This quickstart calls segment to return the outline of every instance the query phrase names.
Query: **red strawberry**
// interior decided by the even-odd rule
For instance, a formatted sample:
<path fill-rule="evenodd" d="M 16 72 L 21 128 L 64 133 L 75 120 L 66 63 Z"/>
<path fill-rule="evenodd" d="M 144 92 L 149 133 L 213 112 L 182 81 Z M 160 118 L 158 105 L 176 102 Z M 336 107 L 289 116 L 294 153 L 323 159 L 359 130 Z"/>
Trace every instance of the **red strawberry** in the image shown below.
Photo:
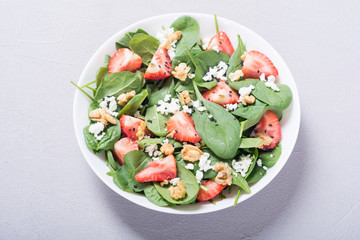
<path fill-rule="evenodd" d="M 262 117 L 259 122 L 256 126 L 251 134 L 252 137 L 258 137 L 263 139 L 262 145 L 259 149 L 265 150 L 269 150 L 275 148 L 281 137 L 281 133 L 280 124 L 277 115 L 272 112 L 269 109 Z"/>
<path fill-rule="evenodd" d="M 173 138 L 178 140 L 183 141 L 194 143 L 200 142 L 201 138 L 196 131 L 194 122 L 191 118 L 187 113 L 181 111 L 174 114 L 168 121 L 167 125 L 167 129 L 170 135 L 173 135 Z"/>
<path fill-rule="evenodd" d="M 170 155 L 162 159 L 153 161 L 148 163 L 149 166 L 144 169 L 135 175 L 135 177 L 136 181 L 141 182 L 163 181 L 169 179 L 175 178 L 177 174 L 176 161 L 173 155 Z"/>
<path fill-rule="evenodd" d="M 124 163 L 124 157 L 126 153 L 131 151 L 134 150 L 139 150 L 139 147 L 137 143 L 129 138 L 123 138 L 121 139 L 115 143 L 114 148 L 114 153 L 120 165 L 123 165 Z"/>
<path fill-rule="evenodd" d="M 278 71 L 269 58 L 263 54 L 257 51 L 252 50 L 245 55 L 245 59 L 243 63 L 242 71 L 244 75 L 244 78 L 259 78 L 262 73 L 264 73 L 266 77 L 273 75 L 275 78 L 278 74 Z"/>
<path fill-rule="evenodd" d="M 109 63 L 109 68 L 108 66 L 109 73 L 128 71 L 134 72 L 140 68 L 142 64 L 142 60 L 141 57 L 136 54 L 129 49 L 127 48 L 121 48 L 116 51 L 114 55 L 110 58 Z"/>
<path fill-rule="evenodd" d="M 168 50 L 164 47 L 159 47 L 153 56 L 152 60 L 147 69 L 144 76 L 145 79 L 154 80 L 159 80 L 164 79 L 168 77 L 172 74 L 172 65 L 171 60 L 168 54 Z"/>
<path fill-rule="evenodd" d="M 227 104 L 231 104 L 238 103 L 239 99 L 239 95 L 237 91 L 233 89 L 228 85 L 227 86 L 227 82 L 222 80 L 223 81 L 219 81 L 216 87 L 201 94 L 207 100 L 218 104 L 223 106 Z"/>
<path fill-rule="evenodd" d="M 197 200 L 200 201 L 206 201 L 211 199 L 217 196 L 227 185 L 223 185 L 219 184 L 214 181 L 210 180 L 202 180 L 201 184 L 209 190 L 207 192 L 204 190 L 200 188 L 200 189 L 197 196 Z"/>
<path fill-rule="evenodd" d="M 206 49 L 206 50 L 210 50 L 215 48 L 213 47 L 217 47 L 219 51 L 226 53 L 229 56 L 233 55 L 234 49 L 230 40 L 225 32 L 219 31 L 221 32 L 219 32 L 213 36 L 208 45 Z"/>
<path fill-rule="evenodd" d="M 120 119 L 121 130 L 124 136 L 127 137 L 131 138 L 133 140 L 137 140 L 138 138 L 136 135 L 137 131 L 138 133 L 138 128 L 142 122 L 145 122 L 143 120 L 133 117 L 123 114 Z M 151 133 L 146 127 L 145 134 L 146 135 L 152 134 Z"/>

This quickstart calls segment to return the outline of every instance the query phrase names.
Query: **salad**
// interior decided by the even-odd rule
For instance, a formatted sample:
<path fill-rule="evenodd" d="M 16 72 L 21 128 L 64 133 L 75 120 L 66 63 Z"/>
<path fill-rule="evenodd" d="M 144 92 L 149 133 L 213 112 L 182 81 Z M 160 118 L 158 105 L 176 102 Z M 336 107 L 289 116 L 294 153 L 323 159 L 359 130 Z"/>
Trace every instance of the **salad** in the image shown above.
<path fill-rule="evenodd" d="M 277 161 L 281 154 L 281 135 L 280 122 L 282 113 L 292 102 L 292 94 L 289 87 L 277 81 L 278 71 L 274 64 L 264 53 L 246 48 L 243 40 L 237 35 L 238 45 L 234 47 L 227 34 L 219 29 L 217 19 L 215 14 L 215 30 L 209 41 L 200 38 L 200 28 L 198 22 L 190 16 L 179 17 L 167 28 L 159 26 L 159 33 L 153 36 L 142 29 L 127 33 L 115 43 L 117 51 L 111 56 L 105 56 L 105 64 L 98 69 L 95 80 L 81 87 L 71 82 L 91 100 L 88 110 L 89 124 L 83 130 L 86 146 L 96 154 L 104 153 L 109 170 L 108 175 L 112 177 L 115 184 L 122 190 L 142 194 L 152 203 L 162 207 L 208 201 L 214 203 L 213 198 L 219 196 L 220 200 L 232 191 L 237 191 L 234 206 L 236 205 L 241 194 L 250 194 L 250 185 L 260 180 Z"/>

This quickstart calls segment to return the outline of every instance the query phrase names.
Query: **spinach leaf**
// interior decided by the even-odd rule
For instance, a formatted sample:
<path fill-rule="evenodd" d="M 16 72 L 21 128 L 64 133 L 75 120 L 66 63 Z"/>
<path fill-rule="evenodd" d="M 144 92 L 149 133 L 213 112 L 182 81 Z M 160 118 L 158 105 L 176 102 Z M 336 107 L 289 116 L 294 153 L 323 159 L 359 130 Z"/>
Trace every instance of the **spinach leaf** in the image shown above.
<path fill-rule="evenodd" d="M 280 142 L 279 142 L 277 146 L 272 150 L 271 151 L 261 152 L 259 155 L 259 157 L 262 161 L 263 165 L 264 165 L 269 168 L 275 165 L 275 164 L 278 160 L 280 157 L 282 150 L 282 148 Z"/>
<path fill-rule="evenodd" d="M 116 48 L 117 50 L 121 48 L 129 48 L 129 43 L 134 36 L 139 33 L 142 33 L 147 35 L 149 34 L 145 31 L 141 29 L 137 29 L 137 31 L 135 32 L 129 32 L 125 33 L 125 34 L 120 40 L 115 43 L 116 44 Z"/>
<path fill-rule="evenodd" d="M 258 99 L 266 103 L 272 107 L 280 109 L 286 109 L 290 104 L 292 100 L 292 94 L 290 89 L 287 85 L 281 84 L 276 84 L 278 87 L 280 91 L 274 91 L 266 86 L 265 83 L 260 81 L 256 84 L 255 88 L 252 92 L 253 95 Z"/>
<path fill-rule="evenodd" d="M 165 136 L 168 134 L 167 129 L 167 123 L 171 116 L 169 115 L 164 115 L 159 112 L 156 111 L 157 106 L 155 105 L 147 109 L 145 117 L 146 125 L 147 123 L 147 128 L 156 135 L 159 136 Z"/>
<path fill-rule="evenodd" d="M 215 78 L 212 80 L 207 82 L 202 79 L 206 72 L 208 72 L 209 68 L 218 65 L 219 62 L 222 61 L 226 63 L 229 61 L 229 56 L 226 54 L 222 52 L 217 52 L 213 50 L 209 50 L 201 52 L 200 53 L 194 56 L 192 60 L 188 61 L 187 64 L 189 66 L 193 69 L 195 69 L 195 76 L 193 80 L 198 86 L 203 87 L 210 89 L 216 86 L 217 82 Z M 191 52 L 189 56 L 193 56 L 191 54 Z"/>
<path fill-rule="evenodd" d="M 108 67 L 100 67 L 98 70 L 96 77 L 96 86 L 97 88 L 100 84 L 102 80 L 108 73 Z"/>
<path fill-rule="evenodd" d="M 182 52 L 182 53 L 178 55 L 178 54 L 173 58 L 172 63 L 172 69 L 174 70 L 176 66 L 177 66 L 181 63 L 186 63 L 190 61 L 191 60 L 187 52 L 185 51 Z M 189 50 L 192 56 L 194 56 L 203 51 L 201 49 L 199 46 L 199 45 L 196 44 L 190 49 Z"/>
<path fill-rule="evenodd" d="M 165 138 L 163 137 L 159 138 L 145 138 L 141 140 L 138 140 L 136 141 L 141 149 L 143 149 L 147 146 L 154 144 L 162 144 Z M 183 146 L 181 142 L 173 139 L 168 139 L 169 143 L 172 144 L 175 149 L 182 148 Z"/>
<path fill-rule="evenodd" d="M 145 90 L 141 91 L 141 93 L 135 95 L 122 109 L 117 116 L 118 120 L 123 114 L 131 115 L 135 114 L 135 113 L 138 109 L 142 103 L 148 95 L 146 88 Z"/>
<path fill-rule="evenodd" d="M 125 191 L 132 192 L 132 191 L 136 192 L 140 192 L 144 190 L 150 183 L 140 183 L 135 180 L 135 175 L 142 170 L 148 166 L 148 162 L 153 160 L 145 153 L 136 149 L 125 154 L 124 161 L 124 165 L 120 169 L 115 172 L 110 173 L 112 174 L 114 183 L 121 189 Z"/>
<path fill-rule="evenodd" d="M 177 164 L 177 177 L 178 177 L 185 182 L 184 183 L 186 190 L 186 197 L 183 199 L 176 200 L 172 199 L 168 190 L 168 186 L 163 186 L 162 188 L 158 182 L 154 182 L 154 185 L 156 189 L 165 200 L 173 204 L 186 204 L 193 203 L 196 199 L 199 189 L 199 185 L 193 173 L 192 173 L 182 165 L 178 163 Z"/>
<path fill-rule="evenodd" d="M 173 27 L 175 31 L 181 31 L 182 35 L 179 41 L 177 42 L 176 47 L 176 55 L 179 55 L 185 52 L 185 46 L 189 46 L 190 47 L 194 45 L 197 41 L 199 37 L 200 31 L 200 27 L 197 21 L 193 18 L 189 16 L 182 16 L 177 19 L 172 23 L 171 27 Z"/>
<path fill-rule="evenodd" d="M 244 79 L 246 80 L 234 81 L 236 82 L 231 81 L 227 81 L 229 82 L 229 86 L 237 90 L 238 90 L 243 87 L 249 87 L 251 85 L 256 86 L 257 83 L 261 81 L 258 79 Z"/>
<path fill-rule="evenodd" d="M 149 107 L 151 107 L 157 104 L 159 100 L 163 100 L 165 95 L 168 94 L 170 94 L 172 98 L 176 96 L 174 89 L 175 86 L 174 81 L 172 77 L 168 77 L 170 78 L 167 78 L 165 84 L 162 85 L 160 89 L 152 94 L 149 99 L 148 106 Z"/>
<path fill-rule="evenodd" d="M 143 82 L 143 78 L 142 74 L 137 72 L 135 73 L 124 71 L 122 72 L 117 72 L 106 75 L 102 81 L 101 81 L 100 85 L 97 89 L 95 97 L 95 100 L 99 102 L 103 98 L 107 96 L 114 96 L 116 97 L 122 93 L 131 92 L 129 91 L 135 90 L 136 93 L 140 92 Z"/>
<path fill-rule="evenodd" d="M 83 129 L 83 131 L 85 139 L 86 144 L 88 148 L 92 149 L 98 153 L 107 150 L 113 149 L 113 147 L 116 141 L 120 139 L 121 131 L 119 120 L 115 119 L 116 121 L 116 125 L 112 125 L 106 128 L 104 137 L 99 141 L 89 132 L 89 128 L 91 124 L 90 124 Z"/>
<path fill-rule="evenodd" d="M 258 149 L 255 148 L 252 154 L 253 154 L 253 159 L 251 164 L 246 174 L 245 179 L 247 179 L 249 175 L 250 175 L 254 168 L 256 164 L 257 158 L 258 160 L 258 156 L 259 154 Z"/>
<path fill-rule="evenodd" d="M 115 160 L 113 156 L 112 151 L 106 151 L 106 162 L 107 166 L 112 170 L 110 171 L 116 171 L 120 169 L 120 164 Z"/>
<path fill-rule="evenodd" d="M 242 174 L 236 173 L 232 168 L 232 184 L 233 184 L 240 187 L 241 188 L 247 193 L 251 193 L 249 186 L 247 182 L 241 175 Z"/>
<path fill-rule="evenodd" d="M 166 201 L 159 193 L 153 185 L 149 185 L 144 189 L 144 193 L 147 199 L 154 204 L 161 207 L 172 206 L 174 206 L 174 204 L 172 204 Z"/>
<path fill-rule="evenodd" d="M 242 138 L 241 141 L 239 148 L 254 148 L 258 146 L 262 141 L 262 139 L 258 138 Z"/>
<path fill-rule="evenodd" d="M 207 110 L 208 111 L 200 112 L 196 109 L 192 116 L 195 123 L 195 128 L 199 135 L 208 147 L 219 157 L 223 159 L 229 159 L 235 156 L 240 145 L 240 125 L 237 119 L 230 113 L 226 111 L 223 107 L 219 105 L 205 100 L 202 96 L 194 82 L 194 87 L 197 97 L 204 105 Z M 209 118 L 210 114 L 216 122 Z"/>
<path fill-rule="evenodd" d="M 160 44 L 159 40 L 149 35 L 147 35 L 143 33 L 138 33 L 130 40 L 129 45 L 130 49 L 137 54 L 142 58 L 143 64 L 148 65 L 151 61 L 154 54 L 158 48 Z"/>
<path fill-rule="evenodd" d="M 255 166 L 253 170 L 249 176 L 248 176 L 246 180 L 249 184 L 254 183 L 258 181 L 264 176 L 266 175 L 266 170 L 263 169 L 263 167 L 261 167 L 256 164 L 255 165 Z"/>
<path fill-rule="evenodd" d="M 252 119 L 248 119 L 245 124 L 244 127 L 244 131 L 250 128 L 255 125 L 259 122 L 261 118 L 267 110 L 269 110 L 273 112 L 277 115 L 279 120 L 281 119 L 282 115 L 282 111 L 273 107 L 269 106 L 266 106 L 261 113 L 256 118 Z M 257 99 L 256 101 L 258 101 Z"/>
<path fill-rule="evenodd" d="M 256 99 L 254 103 L 250 105 L 244 106 L 240 103 L 238 104 L 238 108 L 234 111 L 230 112 L 234 115 L 247 119 L 255 119 L 260 116 L 262 116 L 263 111 L 266 106 L 266 104 Z"/>
<path fill-rule="evenodd" d="M 184 82 L 180 81 L 176 84 L 174 88 L 175 92 L 179 94 L 184 91 L 188 91 L 191 98 L 192 99 L 196 99 L 195 91 L 192 82 L 192 80 L 188 79 L 187 78 Z"/>
<path fill-rule="evenodd" d="M 246 47 L 239 35 L 237 35 L 238 39 L 238 45 L 236 50 L 231 56 L 229 62 L 229 66 L 226 73 L 227 78 L 230 80 L 228 76 L 229 76 L 229 74 L 236 71 L 237 70 L 241 70 L 242 66 L 241 56 L 246 52 Z"/>

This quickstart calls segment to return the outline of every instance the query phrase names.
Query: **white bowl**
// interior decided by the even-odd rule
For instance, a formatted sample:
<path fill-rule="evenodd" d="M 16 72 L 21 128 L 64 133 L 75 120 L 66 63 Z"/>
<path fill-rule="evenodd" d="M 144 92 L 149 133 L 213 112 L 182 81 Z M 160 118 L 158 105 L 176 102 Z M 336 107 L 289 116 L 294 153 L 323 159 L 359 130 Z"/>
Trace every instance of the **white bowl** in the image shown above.
<path fill-rule="evenodd" d="M 237 45 L 237 34 L 239 34 L 246 45 L 248 49 L 254 49 L 263 53 L 269 57 L 277 68 L 279 72 L 279 82 L 286 84 L 291 88 L 293 95 L 293 100 L 291 105 L 284 113 L 281 123 L 282 137 L 281 141 L 282 147 L 282 154 L 276 165 L 269 169 L 267 173 L 261 180 L 250 187 L 252 194 L 244 194 L 240 196 L 238 204 L 247 199 L 253 196 L 271 182 L 284 166 L 290 155 L 297 139 L 300 123 L 300 105 L 299 98 L 295 82 L 289 69 L 281 57 L 272 46 L 257 34 L 240 24 L 224 18 L 218 17 L 219 26 L 221 30 L 227 33 L 235 49 Z M 195 214 L 211 212 L 233 206 L 236 190 L 226 198 L 220 201 L 216 200 L 216 205 L 206 202 L 198 203 L 191 205 L 182 205 L 175 207 L 159 207 L 148 201 L 144 195 L 140 194 L 126 192 L 117 187 L 113 182 L 112 177 L 105 175 L 109 170 L 104 161 L 104 154 L 96 155 L 90 150 L 86 146 L 83 135 L 83 128 L 89 124 L 88 115 L 88 106 L 90 103 L 89 99 L 76 89 L 73 108 L 75 133 L 81 150 L 85 158 L 90 166 L 99 178 L 109 187 L 121 196 L 141 206 L 158 211 L 177 214 Z M 148 18 L 133 24 L 119 31 L 104 43 L 95 53 L 90 59 L 82 73 L 78 84 L 82 85 L 95 79 L 95 76 L 98 68 L 103 65 L 104 57 L 106 54 L 113 55 L 115 51 L 115 42 L 121 38 L 126 32 L 135 30 L 139 28 L 146 30 L 149 34 L 154 35 L 162 30 L 162 26 L 169 27 L 174 20 L 183 15 L 188 15 L 196 19 L 200 25 L 200 38 L 211 38 L 215 33 L 214 15 L 194 13 L 174 13 Z"/>

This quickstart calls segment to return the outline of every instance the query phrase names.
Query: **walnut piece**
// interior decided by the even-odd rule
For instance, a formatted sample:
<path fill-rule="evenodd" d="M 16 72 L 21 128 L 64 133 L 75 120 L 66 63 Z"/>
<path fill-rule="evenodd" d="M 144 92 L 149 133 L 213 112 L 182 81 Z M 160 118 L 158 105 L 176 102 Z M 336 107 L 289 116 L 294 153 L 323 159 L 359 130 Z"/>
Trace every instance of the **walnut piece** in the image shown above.
<path fill-rule="evenodd" d="M 117 97 L 118 103 L 119 105 L 124 106 L 136 95 L 136 93 L 133 89 L 133 91 L 121 94 Z"/>
<path fill-rule="evenodd" d="M 231 170 L 230 166 L 227 163 L 219 162 L 214 165 L 214 170 L 218 172 L 218 173 L 215 179 L 215 182 L 222 185 L 231 185 L 232 183 L 232 179 Z"/>
<path fill-rule="evenodd" d="M 193 162 L 198 161 L 203 153 L 198 147 L 191 145 L 184 145 L 182 151 L 181 149 L 182 158 L 187 161 Z"/>
<path fill-rule="evenodd" d="M 177 31 L 175 32 L 174 32 L 168 35 L 167 36 L 168 41 L 171 43 L 180 39 L 182 34 L 181 31 Z"/>
<path fill-rule="evenodd" d="M 240 78 L 241 77 L 245 76 L 244 75 L 242 71 L 240 70 L 236 70 L 236 71 L 229 74 L 229 76 L 230 80 L 234 82 L 234 81 L 238 81 Z"/>
<path fill-rule="evenodd" d="M 191 69 L 190 67 L 185 64 L 187 63 L 180 63 L 179 65 L 175 67 L 174 71 L 172 71 L 172 75 L 178 79 L 182 81 L 185 81 L 188 73 L 189 73 L 190 69 Z"/>
<path fill-rule="evenodd" d="M 160 48 L 166 48 L 167 50 L 171 49 L 171 43 L 167 40 L 163 40 L 165 41 L 162 41 L 159 47 Z"/>
<path fill-rule="evenodd" d="M 259 148 L 263 148 L 263 147 L 268 145 L 272 142 L 272 138 L 269 136 L 263 133 L 257 133 L 254 135 L 257 139 L 258 138 L 262 139 L 262 142 L 256 147 Z"/>
<path fill-rule="evenodd" d="M 168 190 L 172 199 L 176 200 L 180 199 L 185 198 L 186 194 L 186 189 L 184 185 L 184 181 L 180 180 L 175 187 L 173 186 L 169 187 Z"/>
<path fill-rule="evenodd" d="M 191 102 L 192 101 L 188 91 L 186 90 L 185 90 L 180 93 L 181 101 L 182 104 L 185 105 Z"/>
<path fill-rule="evenodd" d="M 100 122 L 104 124 L 105 126 L 109 123 L 116 125 L 116 121 L 114 117 L 113 117 L 109 114 L 107 112 L 105 108 L 101 109 L 96 109 L 90 112 L 89 115 L 92 121 Z"/>
<path fill-rule="evenodd" d="M 242 61 L 245 61 L 247 54 L 247 52 L 244 52 L 242 56 L 241 54 L 241 57 L 240 57 Z"/>
<path fill-rule="evenodd" d="M 168 185 L 169 184 L 169 180 L 165 180 L 161 182 L 160 181 L 160 186 Z"/>
<path fill-rule="evenodd" d="M 244 106 L 246 106 L 248 104 L 253 104 L 255 101 L 255 97 L 252 95 L 246 95 L 248 96 L 243 96 L 241 101 Z"/>
<path fill-rule="evenodd" d="M 138 139 L 138 140 L 142 140 L 144 137 L 145 136 L 146 124 L 143 120 L 138 127 L 137 131 L 136 136 Z"/>
<path fill-rule="evenodd" d="M 171 146 L 173 145 L 169 143 L 165 143 L 165 145 L 164 143 L 160 149 L 160 151 L 166 155 L 170 155 L 173 154 L 174 150 L 175 150 L 173 146 Z"/>

